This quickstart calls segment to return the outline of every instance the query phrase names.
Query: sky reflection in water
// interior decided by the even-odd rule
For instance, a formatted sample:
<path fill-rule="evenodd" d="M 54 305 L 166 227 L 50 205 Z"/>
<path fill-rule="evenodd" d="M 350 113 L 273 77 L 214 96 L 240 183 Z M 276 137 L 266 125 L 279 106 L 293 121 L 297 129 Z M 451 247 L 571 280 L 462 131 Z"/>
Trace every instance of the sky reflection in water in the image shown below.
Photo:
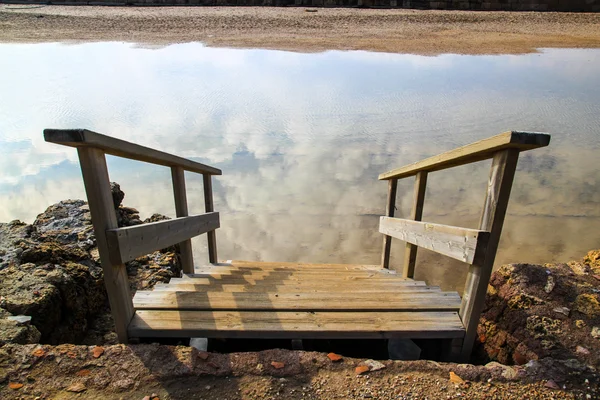
<path fill-rule="evenodd" d="M 86 128 L 208 163 L 223 169 L 224 175 L 215 179 L 215 201 L 222 227 L 217 234 L 220 258 L 280 261 L 378 263 L 381 247 L 377 216 L 383 213 L 387 183 L 376 181 L 379 173 L 464 144 L 509 130 L 545 131 L 554 134 L 550 147 L 522 154 L 500 248 L 496 263 L 566 261 L 600 245 L 600 73 L 600 50 L 546 50 L 538 54 L 511 56 L 424 56 L 334 51 L 316 54 L 208 48 L 194 42 L 150 50 L 123 43 L 0 45 L 0 221 L 19 219 L 30 222 L 49 205 L 65 198 L 85 198 L 75 150 L 43 142 L 42 128 Z M 476 228 L 490 163 L 485 162 L 430 175 L 424 219 Z M 111 179 L 120 183 L 126 193 L 125 204 L 139 209 L 144 218 L 155 212 L 174 216 L 169 169 L 109 157 Z M 447 287 L 462 285 L 465 268 L 422 251 L 417 275 Z M 203 212 L 201 177 L 187 174 L 190 212 Z M 397 215 L 408 215 L 412 199 L 412 178 L 400 183 Z M 205 239 L 194 239 L 196 263 L 206 262 Z M 394 244 L 394 258 L 399 264 L 404 246 L 399 240 Z"/>

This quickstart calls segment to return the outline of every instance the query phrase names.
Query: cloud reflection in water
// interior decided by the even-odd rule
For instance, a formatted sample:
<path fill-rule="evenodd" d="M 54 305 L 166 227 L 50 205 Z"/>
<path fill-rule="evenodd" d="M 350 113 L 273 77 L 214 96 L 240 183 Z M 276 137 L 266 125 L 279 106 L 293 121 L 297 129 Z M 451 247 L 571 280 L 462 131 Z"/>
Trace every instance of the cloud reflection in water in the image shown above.
<path fill-rule="evenodd" d="M 83 127 L 215 165 L 225 172 L 215 180 L 215 202 L 223 223 L 217 235 L 220 255 L 227 258 L 296 261 L 378 263 L 381 246 L 377 215 L 383 214 L 386 184 L 375 179 L 379 173 L 464 144 L 511 129 L 552 132 L 551 147 L 522 154 L 497 263 L 564 261 L 600 245 L 600 231 L 596 229 L 600 216 L 600 163 L 596 162 L 600 141 L 600 50 L 546 50 L 539 54 L 512 56 L 475 56 L 445 55 L 434 57 L 361 52 L 332 52 L 304 54 L 275 51 L 206 48 L 194 42 L 157 49 L 143 49 L 120 43 L 73 44 L 0 45 L 0 204 L 0 221 L 20 219 L 30 222 L 47 206 L 64 198 L 83 198 L 84 194 L 75 150 L 43 142 L 41 131 L 47 127 Z M 431 174 L 424 216 L 430 221 L 476 227 L 485 189 L 489 163 L 484 163 Z M 175 215 L 168 169 L 110 157 L 111 179 L 119 182 L 127 194 L 125 204 L 138 208 L 144 217 L 154 212 Z M 424 267 L 418 272 L 428 274 L 437 283 L 450 279 L 453 286 L 461 285 L 464 268 L 457 266 L 438 268 L 447 261 L 423 252 Z M 201 178 L 187 173 L 191 212 L 203 212 Z M 398 215 L 408 215 L 412 199 L 412 179 L 399 186 Z M 205 262 L 204 237 L 194 240 L 197 262 Z M 395 242 L 394 260 L 401 260 L 403 243 Z"/>

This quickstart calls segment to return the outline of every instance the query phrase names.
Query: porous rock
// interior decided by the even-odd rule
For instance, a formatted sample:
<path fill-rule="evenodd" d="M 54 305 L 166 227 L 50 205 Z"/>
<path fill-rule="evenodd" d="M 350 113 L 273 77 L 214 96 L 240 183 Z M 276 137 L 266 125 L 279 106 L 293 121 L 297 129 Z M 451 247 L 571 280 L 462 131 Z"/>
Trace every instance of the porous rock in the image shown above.
<path fill-rule="evenodd" d="M 2 332 L 0 343 L 30 343 L 40 341 L 44 343 L 79 343 L 83 341 L 101 343 L 115 341 L 103 279 L 103 271 L 100 264 L 88 204 L 81 200 L 66 200 L 50 206 L 30 225 L 17 221 L 0 224 L 0 325 Z M 167 282 L 171 277 L 178 276 L 181 270 L 175 246 L 136 259 L 126 265 L 132 291 L 150 288 L 158 282 Z M 124 195 L 117 183 L 111 186 L 119 226 L 128 226 L 142 224 L 136 209 L 121 206 Z M 14 322 L 6 319 L 10 315 L 32 316 L 31 327 L 17 327 Z M 167 217 L 153 216 L 154 220 Z"/>

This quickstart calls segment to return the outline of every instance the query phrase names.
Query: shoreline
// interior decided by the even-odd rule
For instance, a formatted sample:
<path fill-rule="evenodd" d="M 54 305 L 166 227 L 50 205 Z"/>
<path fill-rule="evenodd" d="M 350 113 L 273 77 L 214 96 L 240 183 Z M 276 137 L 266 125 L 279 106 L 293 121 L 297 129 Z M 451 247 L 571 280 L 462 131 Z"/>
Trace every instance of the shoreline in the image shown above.
<path fill-rule="evenodd" d="M 156 46 L 188 42 L 201 42 L 210 47 L 256 48 L 304 52 L 318 52 L 328 50 L 361 50 L 381 52 L 435 55 L 444 53 L 465 54 L 520 54 L 536 52 L 540 48 L 600 48 L 600 14 L 571 13 L 448 11 L 393 9 L 320 8 L 306 13 L 307 8 L 243 7 L 123 7 L 101 6 L 47 6 L 40 8 L 25 8 L 3 4 L 0 8 L 0 43 L 86 42 L 121 41 Z"/>

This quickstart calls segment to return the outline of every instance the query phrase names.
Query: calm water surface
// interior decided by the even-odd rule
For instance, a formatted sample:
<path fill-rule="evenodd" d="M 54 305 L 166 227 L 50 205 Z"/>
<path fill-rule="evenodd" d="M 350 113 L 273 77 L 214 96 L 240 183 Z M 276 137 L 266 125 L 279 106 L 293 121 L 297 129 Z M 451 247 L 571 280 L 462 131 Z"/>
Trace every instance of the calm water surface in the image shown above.
<path fill-rule="evenodd" d="M 123 43 L 0 45 L 0 221 L 19 219 L 30 222 L 49 205 L 65 198 L 85 198 L 75 149 L 44 143 L 42 128 L 86 128 L 201 161 L 221 168 L 225 174 L 215 179 L 215 203 L 223 225 L 217 234 L 220 258 L 280 261 L 379 263 L 382 236 L 377 233 L 378 215 L 383 214 L 387 183 L 376 180 L 379 173 L 507 130 L 545 131 L 553 134 L 550 147 L 522 154 L 496 263 L 568 261 L 600 246 L 600 50 L 543 50 L 537 54 L 513 56 L 424 56 L 334 51 L 316 54 L 208 48 L 194 43 L 151 49 Z M 489 161 L 432 174 L 429 179 L 424 219 L 476 228 L 483 201 Z M 155 212 L 175 216 L 168 168 L 109 157 L 110 179 L 119 182 L 126 193 L 125 204 L 139 209 L 143 218 Z M 422 251 L 416 274 L 444 287 L 461 287 L 466 267 Z M 202 177 L 187 173 L 190 212 L 203 213 Z M 399 184 L 397 215 L 407 216 L 412 199 L 412 178 Z M 194 240 L 196 263 L 207 260 L 204 236 Z M 398 241 L 394 246 L 393 261 L 400 263 L 404 244 Z"/>

